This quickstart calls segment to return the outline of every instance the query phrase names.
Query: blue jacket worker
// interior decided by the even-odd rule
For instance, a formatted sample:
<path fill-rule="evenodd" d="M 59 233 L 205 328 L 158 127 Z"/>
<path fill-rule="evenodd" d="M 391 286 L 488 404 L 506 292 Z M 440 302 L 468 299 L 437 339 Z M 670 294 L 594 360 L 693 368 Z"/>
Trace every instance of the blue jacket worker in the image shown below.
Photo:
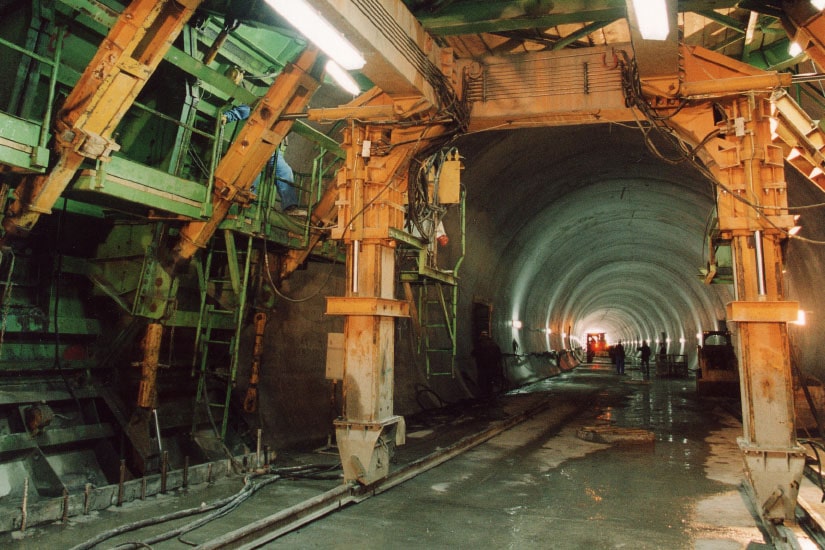
<path fill-rule="evenodd" d="M 282 211 L 290 215 L 299 216 L 306 216 L 306 211 L 298 207 L 298 201 L 297 192 L 294 186 L 294 172 L 283 156 L 283 150 L 286 145 L 286 139 L 267 162 L 267 168 L 272 170 L 274 164 L 275 181 L 277 190 L 280 197 Z M 247 119 L 252 111 L 249 105 L 240 105 L 227 110 L 222 116 L 223 123 L 238 121 Z M 261 176 L 259 174 L 252 185 L 251 192 L 256 193 Z"/>

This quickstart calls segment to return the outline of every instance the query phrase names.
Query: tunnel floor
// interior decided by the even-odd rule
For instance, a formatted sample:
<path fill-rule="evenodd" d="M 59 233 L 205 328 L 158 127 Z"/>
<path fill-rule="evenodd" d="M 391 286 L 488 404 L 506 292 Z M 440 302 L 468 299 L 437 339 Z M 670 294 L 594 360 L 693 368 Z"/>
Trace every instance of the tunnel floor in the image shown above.
<path fill-rule="evenodd" d="M 390 490 L 336 512 L 269 543 L 265 548 L 699 548 L 704 549 L 771 548 L 756 520 L 743 486 L 742 463 L 736 441 L 742 426 L 719 401 L 697 401 L 692 379 L 643 379 L 632 366 L 626 376 L 617 376 L 608 365 L 593 364 L 500 397 L 493 406 L 468 406 L 434 431 L 427 421 L 409 420 L 408 444 L 398 449 L 397 460 L 401 464 L 448 445 L 479 428 L 543 402 L 550 403 L 540 413 L 465 453 Z M 136 519 L 210 501 L 238 491 L 238 478 L 176 496 L 167 495 L 131 503 L 77 520 L 1 536 L 18 548 L 67 548 L 108 529 Z M 153 548 L 189 548 L 336 486 L 340 480 L 280 480 L 259 491 L 234 512 L 185 535 L 149 546 Z M 576 435 L 593 427 L 652 431 L 653 443 L 600 443 Z M 99 548 L 111 548 L 128 541 L 146 541 L 151 535 L 187 522 L 192 518 L 111 538 Z M 277 462 L 334 460 L 334 456 L 315 453 L 311 456 L 279 456 Z"/>

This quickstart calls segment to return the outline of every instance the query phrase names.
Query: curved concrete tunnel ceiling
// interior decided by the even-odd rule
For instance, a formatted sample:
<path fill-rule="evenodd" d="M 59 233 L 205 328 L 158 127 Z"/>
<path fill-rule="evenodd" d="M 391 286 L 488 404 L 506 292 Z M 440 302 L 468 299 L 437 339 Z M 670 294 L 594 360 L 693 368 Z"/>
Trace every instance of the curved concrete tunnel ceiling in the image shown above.
<path fill-rule="evenodd" d="M 607 333 L 610 341 L 648 339 L 655 341 L 663 331 L 671 341 L 671 354 L 694 347 L 697 332 L 716 328 L 733 293 L 730 285 L 704 285 L 697 270 L 707 262 L 705 239 L 714 204 L 712 184 L 689 163 L 671 164 L 649 151 L 639 130 L 614 124 L 486 132 L 464 137 L 458 144 L 466 166 L 461 178 L 468 193 L 467 256 L 460 275 L 465 298 L 489 300 L 494 306 L 493 331 L 500 343 L 516 339 L 522 352 L 537 352 L 569 346 L 562 333 L 568 333 L 583 343 L 586 332 L 597 328 Z M 522 322 L 521 330 L 511 327 L 513 318 Z"/>

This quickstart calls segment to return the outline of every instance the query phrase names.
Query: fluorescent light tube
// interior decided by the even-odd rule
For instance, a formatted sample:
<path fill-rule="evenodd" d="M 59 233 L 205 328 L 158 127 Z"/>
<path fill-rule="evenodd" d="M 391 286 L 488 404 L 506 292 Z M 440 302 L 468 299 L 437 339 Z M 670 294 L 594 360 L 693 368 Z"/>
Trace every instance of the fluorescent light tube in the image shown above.
<path fill-rule="evenodd" d="M 361 91 L 357 83 L 350 74 L 342 69 L 334 60 L 331 59 L 326 62 L 325 68 L 326 72 L 340 87 L 354 96 L 359 95 Z"/>
<path fill-rule="evenodd" d="M 640 33 L 645 40 L 657 40 L 661 41 L 666 40 L 670 32 L 669 25 L 669 17 L 667 8 L 667 4 L 665 0 L 632 0 L 633 7 Z"/>
<path fill-rule="evenodd" d="M 367 63 L 358 50 L 336 29 L 313 8 L 303 0 L 266 0 L 273 8 L 302 34 L 345 70 L 359 70 Z"/>

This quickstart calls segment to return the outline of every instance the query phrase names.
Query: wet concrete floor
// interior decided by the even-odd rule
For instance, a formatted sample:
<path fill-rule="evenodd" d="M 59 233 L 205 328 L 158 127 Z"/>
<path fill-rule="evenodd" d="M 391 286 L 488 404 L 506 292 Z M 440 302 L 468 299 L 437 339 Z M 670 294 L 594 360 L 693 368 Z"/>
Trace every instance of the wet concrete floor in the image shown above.
<path fill-rule="evenodd" d="M 585 366 L 500 398 L 494 406 L 454 412 L 450 420 L 435 430 L 410 418 L 408 445 L 398 450 L 398 462 L 403 463 L 451 443 L 473 431 L 549 399 L 549 405 L 535 416 L 444 464 L 386 492 L 332 514 L 268 544 L 266 548 L 556 548 L 706 549 L 771 548 L 757 523 L 742 485 L 742 463 L 736 443 L 742 425 L 716 401 L 697 401 L 692 380 L 662 379 L 642 380 L 638 371 L 628 370 L 629 376 L 617 376 L 607 364 Z M 29 529 L 26 534 L 0 535 L 0 546 L 28 549 L 69 548 L 119 524 L 216 499 L 239 490 L 238 478 L 178 496 L 162 496 L 96 514 L 91 518 Z M 233 513 L 177 538 L 149 545 L 157 549 L 188 548 L 336 486 L 337 480 L 280 480 L 260 490 Z M 577 430 L 598 426 L 652 430 L 655 443 L 638 444 L 593 442 L 577 437 Z M 126 541 L 145 541 L 155 534 L 193 520 L 189 518 L 112 538 L 97 547 L 110 549 Z M 335 460 L 332 454 L 312 460 Z"/>

